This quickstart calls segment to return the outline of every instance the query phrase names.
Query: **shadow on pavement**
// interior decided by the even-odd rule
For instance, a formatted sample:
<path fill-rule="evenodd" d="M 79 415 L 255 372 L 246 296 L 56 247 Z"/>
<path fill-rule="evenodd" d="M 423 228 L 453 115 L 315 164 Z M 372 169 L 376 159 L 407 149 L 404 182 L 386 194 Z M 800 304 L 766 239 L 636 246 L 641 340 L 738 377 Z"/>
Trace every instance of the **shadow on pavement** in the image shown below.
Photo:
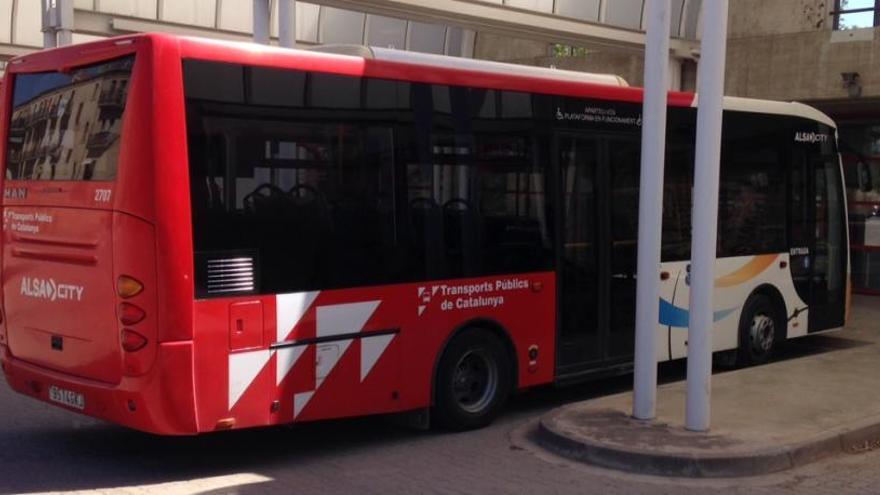
<path fill-rule="evenodd" d="M 340 462 L 353 456 L 369 456 L 379 450 L 401 443 L 417 449 L 420 443 L 443 443 L 448 433 L 435 431 L 424 432 L 401 427 L 382 417 L 315 423 L 299 426 L 225 432 L 195 437 L 158 437 L 87 419 L 84 426 L 71 428 L 70 415 L 56 415 L 46 406 L 0 389 L 0 394 L 20 401 L 14 406 L 0 409 L 7 416 L 27 415 L 46 413 L 49 420 L 39 422 L 29 421 L 22 427 L 15 427 L 15 417 L 6 419 L 0 429 L 0 493 L 19 493 L 95 489 L 149 485 L 245 473 L 265 474 L 269 481 L 234 487 L 234 493 L 260 493 L 270 488 L 272 474 L 296 465 L 302 468 L 326 462 Z M 558 389 L 546 387 L 527 392 L 513 399 L 506 413 L 492 428 L 509 429 L 511 425 L 564 404 L 626 391 L 631 388 L 632 376 L 628 374 Z M 819 335 L 793 341 L 778 355 L 777 360 L 786 360 L 872 344 L 842 336 Z M 660 382 L 666 383 L 685 379 L 686 369 L 684 360 L 660 365 Z M 230 493 L 230 487 L 205 492 Z"/>

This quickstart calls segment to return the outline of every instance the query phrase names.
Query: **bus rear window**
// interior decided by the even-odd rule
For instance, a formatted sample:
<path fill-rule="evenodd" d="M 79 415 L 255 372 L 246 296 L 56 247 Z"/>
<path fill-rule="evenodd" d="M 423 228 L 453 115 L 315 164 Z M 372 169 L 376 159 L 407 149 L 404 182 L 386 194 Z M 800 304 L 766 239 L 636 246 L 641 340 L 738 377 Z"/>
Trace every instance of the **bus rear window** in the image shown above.
<path fill-rule="evenodd" d="M 12 115 L 9 128 L 6 178 L 13 180 L 83 180 L 110 181 L 115 179 L 117 170 L 122 120 L 134 56 L 126 57 L 84 67 L 67 72 L 49 72 L 15 75 L 13 79 Z"/>

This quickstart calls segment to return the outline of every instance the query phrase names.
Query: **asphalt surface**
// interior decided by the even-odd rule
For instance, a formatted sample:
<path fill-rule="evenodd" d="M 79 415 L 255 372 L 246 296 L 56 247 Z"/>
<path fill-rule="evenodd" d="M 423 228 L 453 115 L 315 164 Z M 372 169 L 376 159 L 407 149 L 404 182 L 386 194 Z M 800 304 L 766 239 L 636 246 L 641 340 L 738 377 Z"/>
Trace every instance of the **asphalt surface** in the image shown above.
<path fill-rule="evenodd" d="M 87 418 L 14 394 L 0 379 L 0 493 L 87 492 L 143 494 L 158 493 L 451 493 L 604 493 L 704 493 L 709 490 L 725 493 L 880 493 L 880 445 L 867 445 L 850 453 L 782 473 L 755 478 L 710 480 L 668 479 L 603 470 L 558 458 L 531 444 L 522 434 L 540 415 L 560 405 L 624 391 L 630 387 L 631 375 L 560 389 L 546 388 L 516 398 L 501 419 L 487 429 L 463 433 L 408 430 L 379 417 L 305 425 L 297 427 L 227 432 L 192 438 L 167 438 L 151 436 Z M 874 345 L 847 331 L 829 336 L 815 336 L 795 341 L 778 359 L 794 359 L 818 353 L 832 353 L 859 345 Z M 661 380 L 678 381 L 684 377 L 684 362 L 661 366 Z"/>

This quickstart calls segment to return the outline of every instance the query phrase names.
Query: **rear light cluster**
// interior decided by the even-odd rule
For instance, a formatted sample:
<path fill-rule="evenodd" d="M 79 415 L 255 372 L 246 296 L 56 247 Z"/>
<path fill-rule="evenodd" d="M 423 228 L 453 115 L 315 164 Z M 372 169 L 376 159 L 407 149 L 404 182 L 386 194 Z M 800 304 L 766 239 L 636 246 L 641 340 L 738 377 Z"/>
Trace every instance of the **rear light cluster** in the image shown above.
<path fill-rule="evenodd" d="M 141 308 L 130 302 L 125 301 L 119 304 L 118 311 L 118 318 L 123 327 L 121 331 L 121 344 L 123 349 L 127 352 L 135 352 L 145 347 L 148 343 L 148 339 L 140 333 L 130 327 L 136 325 L 146 317 L 146 312 Z M 118 278 L 117 283 L 117 292 L 118 296 L 124 299 L 129 299 L 134 297 L 141 293 L 144 288 L 142 283 L 133 277 L 123 275 Z"/>

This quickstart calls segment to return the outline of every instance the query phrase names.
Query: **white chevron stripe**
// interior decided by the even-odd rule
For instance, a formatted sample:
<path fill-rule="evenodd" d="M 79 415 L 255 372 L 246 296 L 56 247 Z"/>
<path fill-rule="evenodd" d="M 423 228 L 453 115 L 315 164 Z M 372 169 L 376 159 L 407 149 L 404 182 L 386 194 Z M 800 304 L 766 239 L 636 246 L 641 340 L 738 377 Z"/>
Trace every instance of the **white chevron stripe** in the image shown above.
<path fill-rule="evenodd" d="M 307 292 L 284 294 L 280 294 L 276 295 L 276 329 L 277 333 L 276 342 L 283 342 L 304 315 L 320 293 L 318 290 L 313 292 Z"/>
<path fill-rule="evenodd" d="M 350 303 L 317 307 L 317 327 L 316 331 L 317 337 L 333 336 L 361 331 L 382 301 L 365 301 L 367 302 Z M 322 385 L 326 377 L 329 376 L 352 342 L 352 338 L 318 346 L 318 352 L 316 352 L 316 390 Z M 323 348 L 328 350 L 325 352 L 321 352 Z M 336 346 L 335 350 L 330 346 Z"/>
<path fill-rule="evenodd" d="M 306 392 L 298 393 L 294 395 L 294 419 L 298 416 L 314 395 L 315 391 L 308 391 Z"/>
<path fill-rule="evenodd" d="M 361 331 L 366 323 L 382 301 L 367 301 L 362 302 L 323 306 L 318 306 L 317 311 L 317 337 L 323 337 L 343 334 L 357 332 Z"/>
<path fill-rule="evenodd" d="M 362 338 L 361 341 L 361 355 L 360 378 L 362 383 L 365 378 L 386 349 L 395 336 L 394 334 L 388 334 Z"/>
<path fill-rule="evenodd" d="M 271 356 L 271 351 L 267 350 L 260 350 L 248 352 L 230 354 L 228 366 L 229 374 L 228 380 L 229 390 L 229 409 L 231 410 L 245 392 L 250 386 L 269 360 Z"/>
<path fill-rule="evenodd" d="M 277 356 L 276 363 L 276 385 L 279 385 L 288 374 L 304 352 L 308 346 L 304 345 L 299 346 L 280 348 L 276 351 Z"/>
<path fill-rule="evenodd" d="M 324 344 L 318 344 L 316 347 L 316 373 L 315 371 L 316 382 L 315 389 L 320 388 L 326 378 L 333 370 L 352 343 L 354 339 L 346 339 Z"/>

